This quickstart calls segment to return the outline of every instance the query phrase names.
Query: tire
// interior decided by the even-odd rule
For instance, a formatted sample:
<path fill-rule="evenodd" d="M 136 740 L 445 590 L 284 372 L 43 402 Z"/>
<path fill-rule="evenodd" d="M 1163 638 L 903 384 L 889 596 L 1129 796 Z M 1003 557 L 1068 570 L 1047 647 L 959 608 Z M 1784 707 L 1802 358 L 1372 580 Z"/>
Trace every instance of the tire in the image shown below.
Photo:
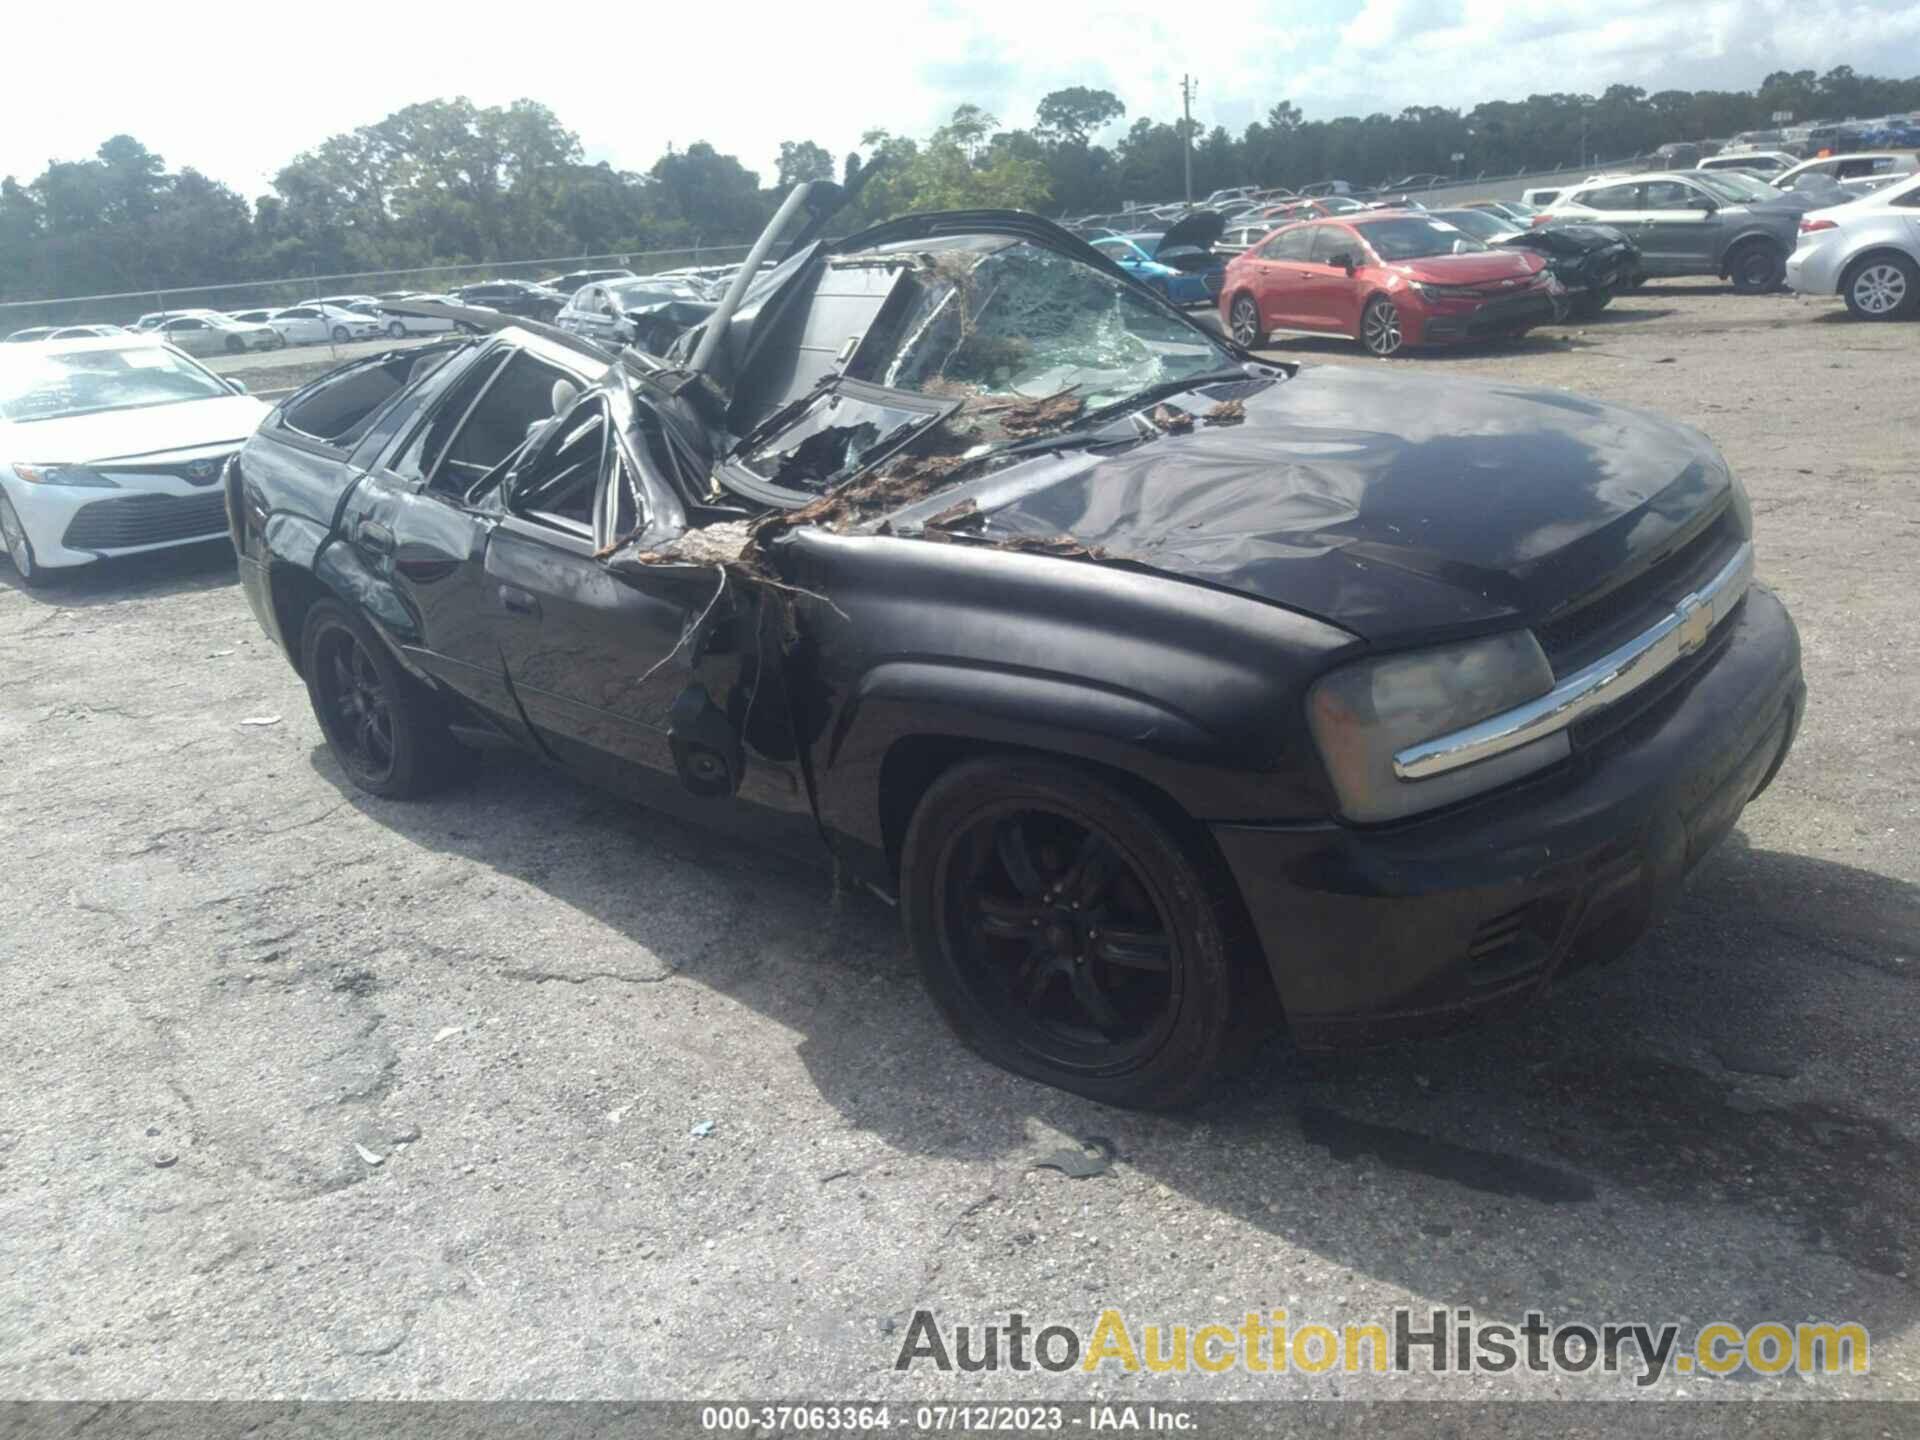
<path fill-rule="evenodd" d="M 1841 293 L 1851 314 L 1856 318 L 1869 321 L 1886 321 L 1909 317 L 1920 304 L 1920 268 L 1911 257 L 1884 251 L 1863 257 L 1850 266 L 1841 283 Z"/>
<path fill-rule="evenodd" d="M 1039 759 L 999 757 L 961 763 L 936 780 L 913 812 L 901 863 L 903 921 L 930 995 L 962 1041 L 991 1062 L 1029 1078 L 1115 1106 L 1165 1109 L 1191 1102 L 1259 1037 L 1272 1011 L 1254 1001 L 1256 971 L 1228 945 L 1235 908 L 1223 876 L 1146 809 L 1112 786 L 1069 766 Z"/>
<path fill-rule="evenodd" d="M 1236 343 L 1249 350 L 1257 348 L 1266 341 L 1266 330 L 1261 326 L 1257 302 L 1249 295 L 1243 294 L 1236 297 L 1230 306 L 1228 327 L 1230 336 Z"/>
<path fill-rule="evenodd" d="M 1404 347 L 1404 340 L 1397 308 L 1393 301 L 1385 295 L 1378 295 L 1368 302 L 1361 317 L 1359 339 L 1368 352 L 1379 358 L 1391 358 L 1401 353 Z"/>
<path fill-rule="evenodd" d="M 1766 240 L 1751 240 L 1740 245 L 1728 259 L 1728 274 L 1735 290 L 1744 294 L 1766 293 L 1778 289 L 1784 277 L 1785 259 L 1778 246 Z"/>
<path fill-rule="evenodd" d="M 13 565 L 18 580 L 25 588 L 38 588 L 47 582 L 50 573 L 39 566 L 31 542 L 9 498 L 4 491 L 0 491 L 0 541 Z"/>
<path fill-rule="evenodd" d="M 397 340 L 405 338 L 407 332 L 403 321 L 395 318 L 387 327 L 386 332 L 390 338 Z"/>
<path fill-rule="evenodd" d="M 344 325 L 337 325 L 332 328 L 331 335 L 333 342 L 337 345 L 347 344 L 351 338 L 349 330 Z"/>
<path fill-rule="evenodd" d="M 1571 309 L 1572 317 L 1582 320 L 1592 319 L 1603 311 L 1613 298 L 1611 290 L 1604 288 L 1588 289 L 1576 298 Z"/>
<path fill-rule="evenodd" d="M 323 600 L 312 605 L 302 630 L 301 658 L 310 700 L 334 759 L 358 788 L 384 798 L 410 798 L 431 793 L 467 772 L 473 755 L 448 732 L 442 702 L 402 668 L 368 625 L 337 601 Z"/>
<path fill-rule="evenodd" d="M 225 342 L 225 349 L 231 353 L 244 353 L 247 347 L 244 338 L 238 335 L 230 335 Z"/>

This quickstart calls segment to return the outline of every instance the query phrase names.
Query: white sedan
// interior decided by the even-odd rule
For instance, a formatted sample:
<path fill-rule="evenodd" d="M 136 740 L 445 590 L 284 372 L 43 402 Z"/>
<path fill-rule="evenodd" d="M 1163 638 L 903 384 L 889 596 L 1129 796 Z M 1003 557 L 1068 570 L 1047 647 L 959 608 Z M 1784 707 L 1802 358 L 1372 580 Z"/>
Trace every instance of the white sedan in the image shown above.
<path fill-rule="evenodd" d="M 240 382 L 221 379 L 178 350 L 150 339 L 127 337 L 0 347 L 0 539 L 20 581 L 32 587 L 57 572 L 111 556 L 217 539 L 229 533 L 221 472 L 270 407 L 245 394 Z"/>
<path fill-rule="evenodd" d="M 275 312 L 266 322 L 289 344 L 327 343 L 342 344 L 357 340 L 373 338 L 381 334 L 384 328 L 378 319 L 334 306 L 314 304 L 291 307 Z"/>
<path fill-rule="evenodd" d="M 150 333 L 158 335 L 171 344 L 191 355 L 203 356 L 282 348 L 286 342 L 272 327 L 264 324 L 252 324 L 212 312 L 176 316 L 159 323 Z"/>
<path fill-rule="evenodd" d="M 1913 315 L 1920 306 L 1920 176 L 1915 176 L 1855 201 L 1807 213 L 1800 221 L 1797 247 L 1787 261 L 1785 277 L 1789 288 L 1802 295 L 1841 295 L 1853 316 L 1866 320 L 1893 320 Z"/>

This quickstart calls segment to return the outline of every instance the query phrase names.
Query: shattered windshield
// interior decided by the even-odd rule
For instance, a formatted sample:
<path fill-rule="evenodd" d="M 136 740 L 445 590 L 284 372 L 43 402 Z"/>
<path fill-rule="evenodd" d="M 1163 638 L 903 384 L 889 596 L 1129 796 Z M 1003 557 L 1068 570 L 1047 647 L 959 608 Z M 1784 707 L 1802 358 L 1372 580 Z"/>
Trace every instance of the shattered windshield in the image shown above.
<path fill-rule="evenodd" d="M 968 402 L 995 400 L 1030 401 L 1070 395 L 1082 411 L 1104 408 L 1184 378 L 1212 375 L 1235 363 L 1232 354 L 1184 319 L 1105 271 L 1032 243 L 979 236 L 938 251 L 919 254 L 902 302 L 881 317 L 854 360 L 854 377 L 891 389 Z"/>

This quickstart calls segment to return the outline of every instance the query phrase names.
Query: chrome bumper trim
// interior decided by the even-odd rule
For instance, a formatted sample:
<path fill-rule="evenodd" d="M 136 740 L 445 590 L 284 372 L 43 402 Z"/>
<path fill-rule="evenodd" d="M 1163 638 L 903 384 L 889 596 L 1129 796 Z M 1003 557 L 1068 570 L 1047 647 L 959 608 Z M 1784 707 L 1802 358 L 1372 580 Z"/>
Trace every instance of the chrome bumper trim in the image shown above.
<path fill-rule="evenodd" d="M 1401 780 L 1416 781 L 1486 760 L 1567 728 L 1586 716 L 1627 696 L 1703 645 L 1744 596 L 1752 580 L 1754 559 L 1751 543 L 1745 541 L 1712 580 L 1687 596 L 1650 628 L 1558 683 L 1540 698 L 1451 733 L 1399 750 L 1394 757 L 1394 771 Z"/>

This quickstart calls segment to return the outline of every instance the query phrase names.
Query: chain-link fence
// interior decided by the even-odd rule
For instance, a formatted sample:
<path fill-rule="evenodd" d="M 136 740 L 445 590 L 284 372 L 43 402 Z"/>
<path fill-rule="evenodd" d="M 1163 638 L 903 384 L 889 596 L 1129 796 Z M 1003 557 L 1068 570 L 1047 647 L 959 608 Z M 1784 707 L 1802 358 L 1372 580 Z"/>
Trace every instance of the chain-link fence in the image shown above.
<path fill-rule="evenodd" d="M 415 292 L 436 293 L 494 278 L 542 281 L 586 269 L 627 269 L 642 275 L 689 267 L 726 265 L 743 259 L 750 246 L 737 244 L 390 270 L 305 276 L 61 298 L 0 302 L 0 337 L 30 327 L 93 324 L 133 325 L 140 317 L 154 312 L 208 309 L 229 313 L 264 308 L 278 309 L 329 296 Z"/>

